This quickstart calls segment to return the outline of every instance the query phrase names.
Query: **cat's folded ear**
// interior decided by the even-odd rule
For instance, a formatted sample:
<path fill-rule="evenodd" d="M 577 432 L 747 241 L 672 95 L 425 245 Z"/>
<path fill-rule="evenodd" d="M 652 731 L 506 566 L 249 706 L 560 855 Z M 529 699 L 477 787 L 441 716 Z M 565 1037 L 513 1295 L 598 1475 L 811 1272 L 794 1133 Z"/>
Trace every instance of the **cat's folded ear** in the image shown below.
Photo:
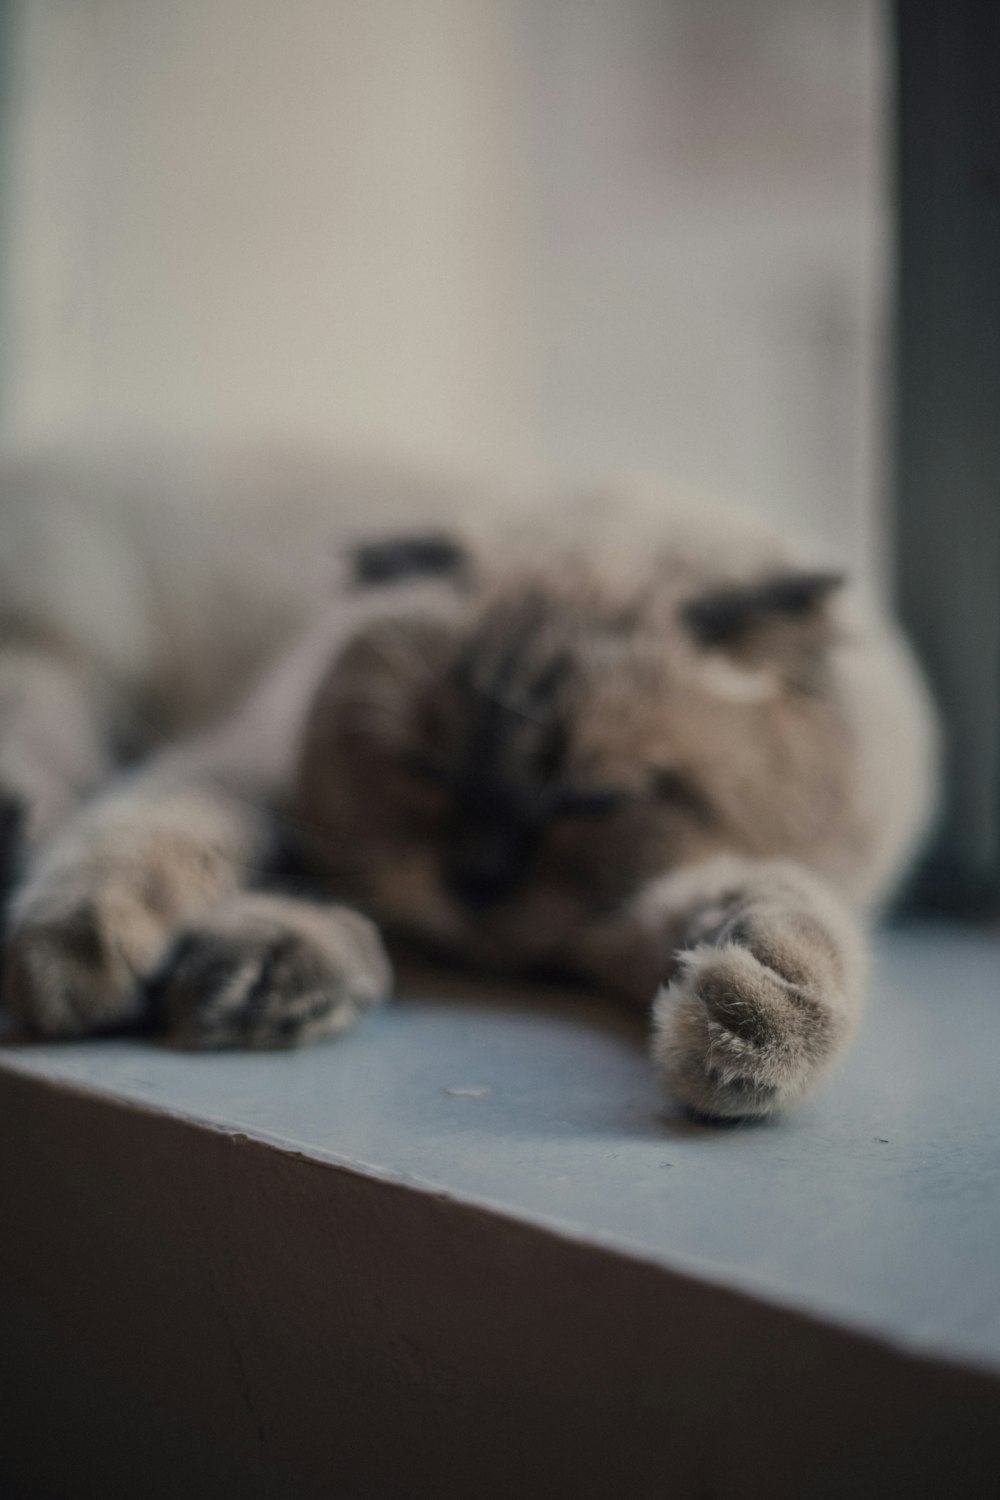
<path fill-rule="evenodd" d="M 388 536 L 357 543 L 348 550 L 348 561 L 354 583 L 363 586 L 382 586 L 411 581 L 418 578 L 459 578 L 467 571 L 469 559 L 466 549 L 456 537 L 443 532 L 428 532 L 417 534 Z"/>
<path fill-rule="evenodd" d="M 681 621 L 698 646 L 707 651 L 722 652 L 747 665 L 776 664 L 794 672 L 815 661 L 833 638 L 834 628 L 828 605 L 831 598 L 845 583 L 844 575 L 832 572 L 791 571 L 768 575 L 749 584 L 716 586 L 687 601 L 681 608 Z"/>

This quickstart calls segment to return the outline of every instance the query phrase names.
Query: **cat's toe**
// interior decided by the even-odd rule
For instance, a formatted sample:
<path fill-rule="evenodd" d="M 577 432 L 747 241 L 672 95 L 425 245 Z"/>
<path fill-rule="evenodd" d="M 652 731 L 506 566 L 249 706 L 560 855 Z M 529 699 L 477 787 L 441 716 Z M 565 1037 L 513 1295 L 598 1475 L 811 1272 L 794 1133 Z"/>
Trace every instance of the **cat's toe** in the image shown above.
<path fill-rule="evenodd" d="M 836 1052 L 841 1030 L 836 1009 L 807 986 L 793 983 L 763 963 L 745 947 L 730 945 L 717 948 L 699 947 L 682 955 L 675 977 L 660 992 L 654 1005 L 653 1057 L 670 1092 L 688 1108 L 701 1115 L 725 1120 L 770 1116 L 801 1097 Z"/>
<path fill-rule="evenodd" d="M 151 986 L 155 1010 L 175 1045 L 200 1049 L 248 1048 L 271 1049 L 292 1047 L 348 1029 L 361 1013 L 387 996 L 392 981 L 389 965 L 373 927 L 353 912 L 330 910 L 322 923 L 304 925 L 285 919 L 264 900 L 250 897 L 231 904 L 206 923 L 181 935 Z"/>

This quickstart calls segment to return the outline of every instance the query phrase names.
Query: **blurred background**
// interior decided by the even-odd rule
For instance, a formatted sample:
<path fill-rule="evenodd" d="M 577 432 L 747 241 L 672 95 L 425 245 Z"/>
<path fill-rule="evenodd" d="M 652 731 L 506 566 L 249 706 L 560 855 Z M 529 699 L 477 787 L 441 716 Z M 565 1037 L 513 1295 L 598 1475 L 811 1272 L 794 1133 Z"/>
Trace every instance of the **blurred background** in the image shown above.
<path fill-rule="evenodd" d="M 746 502 L 819 539 L 832 559 L 880 572 L 886 548 L 879 378 L 885 346 L 885 15 L 871 0 L 263 0 L 9 0 L 6 9 L 2 422 L 6 436 L 274 433 L 499 476 L 537 475 L 561 484 L 625 476 L 663 477 L 687 493 Z"/>
<path fill-rule="evenodd" d="M 928 670 L 948 728 L 948 775 L 934 901 L 997 912 L 1000 895 L 1000 284 L 1000 6 L 989 0 L 489 0 L 0 0 L 3 52 L 0 208 L 0 439 L 43 445 L 54 439 L 273 439 L 532 488 L 651 478 L 685 497 L 750 505 L 872 584 L 897 606 Z"/>

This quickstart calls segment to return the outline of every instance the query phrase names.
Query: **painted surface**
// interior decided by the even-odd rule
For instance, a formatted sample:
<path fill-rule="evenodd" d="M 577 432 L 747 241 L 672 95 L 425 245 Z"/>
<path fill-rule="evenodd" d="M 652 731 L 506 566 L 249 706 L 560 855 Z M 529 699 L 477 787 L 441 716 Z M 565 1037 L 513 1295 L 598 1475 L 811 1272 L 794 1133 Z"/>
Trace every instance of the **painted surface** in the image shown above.
<path fill-rule="evenodd" d="M 883 938 L 877 951 L 868 1018 L 849 1062 L 814 1101 L 777 1126 L 721 1130 L 687 1122 L 661 1097 L 646 1061 L 640 1022 L 599 999 L 488 987 L 457 977 L 407 981 L 405 997 L 348 1037 L 295 1055 L 185 1056 L 148 1043 L 122 1041 L 4 1049 L 3 1066 L 210 1122 L 231 1131 L 292 1146 L 303 1154 L 478 1203 L 600 1243 L 618 1246 L 848 1325 L 871 1329 L 911 1348 L 945 1353 L 1000 1369 L 1000 1095 L 995 1084 L 1000 1042 L 1000 939 L 987 934 L 926 928 Z"/>

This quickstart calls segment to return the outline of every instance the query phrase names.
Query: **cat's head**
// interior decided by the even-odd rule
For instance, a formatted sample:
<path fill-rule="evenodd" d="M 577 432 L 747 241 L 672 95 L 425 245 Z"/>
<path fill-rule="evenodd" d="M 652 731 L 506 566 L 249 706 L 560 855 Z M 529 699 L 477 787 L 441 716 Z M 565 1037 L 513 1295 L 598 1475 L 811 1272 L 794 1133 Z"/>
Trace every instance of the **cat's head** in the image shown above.
<path fill-rule="evenodd" d="M 619 908 L 650 878 L 717 853 L 802 854 L 834 835 L 844 813 L 848 756 L 825 668 L 833 628 L 826 605 L 837 579 L 772 567 L 748 577 L 708 578 L 683 555 L 661 557 L 614 583 L 595 565 L 552 560 L 487 571 L 439 540 L 381 545 L 359 554 L 358 577 L 384 600 L 329 667 L 308 723 L 299 779 L 299 812 L 338 886 L 382 922 L 493 963 L 529 962 L 554 955 L 576 928 Z M 398 581 L 414 571 L 440 575 L 416 588 Z"/>

